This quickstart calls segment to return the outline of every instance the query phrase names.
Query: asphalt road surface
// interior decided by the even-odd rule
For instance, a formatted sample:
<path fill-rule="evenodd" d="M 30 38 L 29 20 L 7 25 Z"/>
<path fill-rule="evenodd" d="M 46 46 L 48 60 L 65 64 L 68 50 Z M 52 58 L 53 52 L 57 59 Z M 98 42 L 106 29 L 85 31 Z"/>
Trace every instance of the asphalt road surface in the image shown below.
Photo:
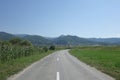
<path fill-rule="evenodd" d="M 68 50 L 62 50 L 60 51 L 54 52 L 54 53 L 46 57 L 41 60 L 34 63 L 30 66 L 19 73 L 15 75 L 10 77 L 8 80 L 114 80 L 113 78 L 99 71 L 92 67 L 91 67 L 80 61 L 68 53 Z"/>

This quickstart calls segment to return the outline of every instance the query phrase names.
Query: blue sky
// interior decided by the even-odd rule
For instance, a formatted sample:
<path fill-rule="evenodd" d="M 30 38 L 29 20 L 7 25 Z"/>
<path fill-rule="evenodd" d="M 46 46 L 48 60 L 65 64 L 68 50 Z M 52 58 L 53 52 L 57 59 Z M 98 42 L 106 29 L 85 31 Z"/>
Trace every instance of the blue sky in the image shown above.
<path fill-rule="evenodd" d="M 40 35 L 48 37 L 55 37 L 63 34 L 66 35 L 76 35 L 80 37 L 120 37 L 120 0 L 0 0 L 0 31 L 3 31 L 15 34 L 27 34 Z"/>

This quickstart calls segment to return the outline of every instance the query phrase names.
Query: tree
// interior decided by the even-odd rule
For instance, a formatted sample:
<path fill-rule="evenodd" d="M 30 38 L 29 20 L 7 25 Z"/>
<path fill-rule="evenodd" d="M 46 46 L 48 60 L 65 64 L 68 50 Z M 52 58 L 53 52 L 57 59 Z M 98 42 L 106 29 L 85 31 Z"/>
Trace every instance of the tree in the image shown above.
<path fill-rule="evenodd" d="M 22 40 L 20 43 L 21 46 L 31 46 L 32 44 L 30 41 L 26 40 Z"/>
<path fill-rule="evenodd" d="M 53 45 L 49 47 L 49 50 L 55 50 L 55 46 Z"/>
<path fill-rule="evenodd" d="M 21 44 L 20 43 L 22 40 L 19 38 L 13 38 L 10 40 L 8 41 L 13 45 Z"/>
<path fill-rule="evenodd" d="M 43 49 L 46 53 L 48 50 L 48 49 L 45 45 L 45 47 L 43 47 Z"/>
<path fill-rule="evenodd" d="M 32 46 L 32 43 L 31 42 L 27 40 L 23 40 L 19 38 L 14 38 L 8 41 L 13 45 L 26 46 Z"/>

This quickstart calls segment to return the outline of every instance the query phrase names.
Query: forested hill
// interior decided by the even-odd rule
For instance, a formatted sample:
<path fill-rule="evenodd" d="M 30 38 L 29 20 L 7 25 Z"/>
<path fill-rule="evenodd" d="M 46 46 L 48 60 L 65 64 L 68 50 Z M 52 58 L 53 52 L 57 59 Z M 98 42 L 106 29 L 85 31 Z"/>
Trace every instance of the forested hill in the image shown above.
<path fill-rule="evenodd" d="M 42 36 L 36 35 L 21 34 L 17 35 L 16 34 L 12 34 L 4 32 L 0 32 L 0 40 L 9 40 L 16 37 L 24 39 L 31 41 L 34 45 L 39 46 L 51 45 L 66 46 L 71 46 L 86 45 L 120 45 L 120 38 L 81 38 L 77 36 L 68 35 L 64 35 L 54 38 L 47 38 Z"/>

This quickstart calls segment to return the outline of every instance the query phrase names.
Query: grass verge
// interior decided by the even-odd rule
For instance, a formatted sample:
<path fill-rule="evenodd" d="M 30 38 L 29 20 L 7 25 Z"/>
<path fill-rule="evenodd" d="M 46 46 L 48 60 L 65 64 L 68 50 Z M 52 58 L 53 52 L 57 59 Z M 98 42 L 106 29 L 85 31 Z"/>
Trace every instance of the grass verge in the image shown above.
<path fill-rule="evenodd" d="M 103 72 L 108 74 L 113 77 L 117 80 L 120 80 L 120 47 L 110 47 L 101 46 L 97 47 L 81 47 L 70 50 L 70 52 L 71 54 L 79 59 L 84 62 L 94 67 L 95 67 Z"/>
<path fill-rule="evenodd" d="M 22 57 L 14 60 L 10 60 L 10 61 L 4 63 L 0 62 L 0 80 L 6 80 L 9 76 L 14 74 L 20 71 L 34 62 L 41 59 L 42 58 L 52 53 L 54 51 L 50 51 L 46 52 L 40 53 L 35 53 L 35 55 L 33 55 L 26 57 Z"/>

